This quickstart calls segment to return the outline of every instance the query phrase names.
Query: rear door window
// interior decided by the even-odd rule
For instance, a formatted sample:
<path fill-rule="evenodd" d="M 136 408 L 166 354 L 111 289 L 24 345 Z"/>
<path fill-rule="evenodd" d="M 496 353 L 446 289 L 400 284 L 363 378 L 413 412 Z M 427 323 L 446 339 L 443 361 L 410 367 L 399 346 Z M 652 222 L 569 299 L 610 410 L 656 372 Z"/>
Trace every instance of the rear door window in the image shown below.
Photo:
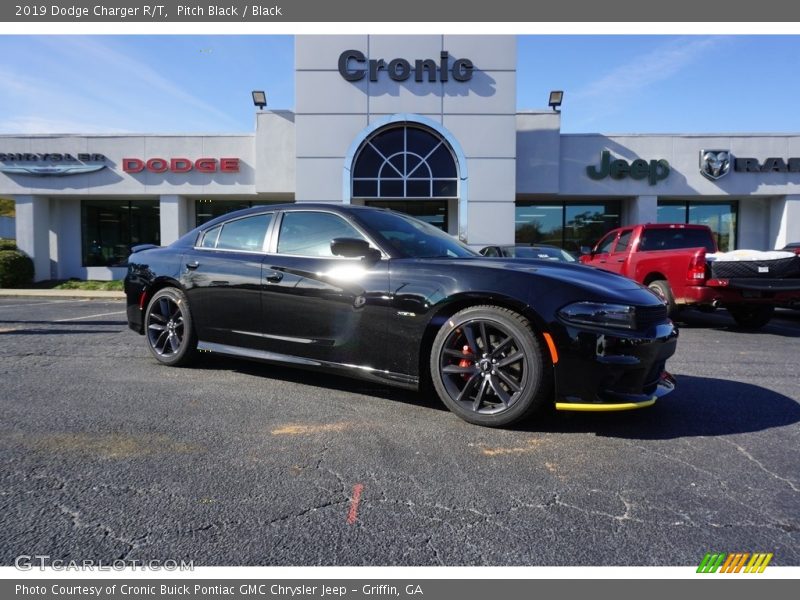
<path fill-rule="evenodd" d="M 202 240 L 201 247 L 244 252 L 263 252 L 266 234 L 272 219 L 272 213 L 266 213 L 241 218 L 226 222 L 220 226 L 215 227 L 207 231 Z"/>

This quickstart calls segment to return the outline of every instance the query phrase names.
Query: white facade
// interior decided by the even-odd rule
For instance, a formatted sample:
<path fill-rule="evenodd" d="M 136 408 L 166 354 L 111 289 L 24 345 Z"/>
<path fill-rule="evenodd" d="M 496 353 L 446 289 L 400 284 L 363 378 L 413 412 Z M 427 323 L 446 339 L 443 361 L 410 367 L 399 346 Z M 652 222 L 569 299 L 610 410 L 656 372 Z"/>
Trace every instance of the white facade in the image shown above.
<path fill-rule="evenodd" d="M 385 129 L 408 123 L 431 132 L 447 145 L 457 166 L 457 187 L 445 197 L 448 209 L 446 229 L 475 246 L 515 243 L 515 209 L 524 204 L 559 201 L 566 204 L 611 199 L 620 202 L 620 224 L 656 221 L 661 203 L 731 201 L 737 205 L 736 246 L 767 249 L 800 239 L 800 160 L 800 135 L 636 135 L 561 134 L 559 113 L 549 110 L 520 112 L 516 106 L 516 38 L 512 36 L 297 36 L 295 47 L 296 110 L 258 112 L 254 133 L 242 135 L 60 135 L 0 136 L 0 194 L 16 200 L 16 236 L 19 247 L 34 258 L 37 279 L 76 277 L 102 279 L 122 276 L 124 268 L 88 265 L 85 203 L 94 200 L 117 202 L 156 201 L 159 215 L 158 238 L 165 245 L 196 225 L 198 202 L 232 200 L 245 202 L 312 201 L 355 203 L 370 201 L 353 195 L 352 166 L 366 142 Z M 702 175 L 700 153 L 710 149 L 729 153 L 728 172 L 716 179 Z M 591 179 L 587 167 L 601 168 L 602 152 L 608 152 L 608 161 L 624 160 L 631 170 Z M 417 61 L 433 61 L 438 66 L 447 52 L 446 77 L 441 70 L 406 73 L 401 62 L 391 77 L 389 63 L 400 58 L 414 70 Z M 41 175 L 39 167 L 98 164 L 98 170 L 81 174 Z M 349 61 L 345 70 L 364 69 L 364 76 L 353 81 L 340 72 L 339 59 L 347 49 L 363 54 L 366 62 Z M 753 158 L 763 171 L 736 169 L 743 158 Z M 129 168 L 131 159 L 157 161 L 137 172 Z M 457 60 L 468 61 L 472 69 L 455 72 Z M 369 60 L 386 63 L 371 74 Z"/>

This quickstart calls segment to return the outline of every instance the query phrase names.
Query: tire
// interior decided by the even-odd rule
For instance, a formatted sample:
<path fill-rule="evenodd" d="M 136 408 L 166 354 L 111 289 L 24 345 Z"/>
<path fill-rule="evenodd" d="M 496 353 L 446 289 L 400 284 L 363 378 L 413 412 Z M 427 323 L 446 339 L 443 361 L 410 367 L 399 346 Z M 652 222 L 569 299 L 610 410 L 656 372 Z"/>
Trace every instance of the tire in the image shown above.
<path fill-rule="evenodd" d="M 435 390 L 445 405 L 454 413 L 465 421 L 482 426 L 495 427 L 506 426 L 524 419 L 551 400 L 552 369 L 544 357 L 541 343 L 534 334 L 527 319 L 514 311 L 494 306 L 473 306 L 465 309 L 450 317 L 441 328 L 433 341 L 430 358 L 430 373 Z"/>
<path fill-rule="evenodd" d="M 196 355 L 197 341 L 187 299 L 184 293 L 180 289 L 172 287 L 160 289 L 149 302 L 145 315 L 145 335 L 148 347 L 151 353 L 159 363 L 170 366 L 185 366 L 191 363 Z"/>
<path fill-rule="evenodd" d="M 739 327 L 748 330 L 756 330 L 761 328 L 768 324 L 774 313 L 774 306 L 765 305 L 743 305 L 745 306 L 728 307 L 729 312 Z"/>
<path fill-rule="evenodd" d="M 648 288 L 663 300 L 667 306 L 668 316 L 671 317 L 675 316 L 677 312 L 677 306 L 674 299 L 674 296 L 667 281 L 663 280 L 656 280 L 648 283 Z"/>

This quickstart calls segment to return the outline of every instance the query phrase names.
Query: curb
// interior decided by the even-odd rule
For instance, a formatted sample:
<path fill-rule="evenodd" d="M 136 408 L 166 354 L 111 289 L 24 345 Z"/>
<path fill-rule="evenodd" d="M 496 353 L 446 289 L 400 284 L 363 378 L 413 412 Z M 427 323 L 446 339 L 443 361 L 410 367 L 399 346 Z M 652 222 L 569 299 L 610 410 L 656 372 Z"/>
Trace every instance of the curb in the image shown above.
<path fill-rule="evenodd" d="M 125 295 L 123 291 L 85 290 L 62 290 L 44 289 L 40 290 L 34 289 L 0 289 L 0 297 L 12 297 L 23 298 L 27 297 L 40 298 L 59 298 L 92 299 L 117 300 L 124 299 Z"/>

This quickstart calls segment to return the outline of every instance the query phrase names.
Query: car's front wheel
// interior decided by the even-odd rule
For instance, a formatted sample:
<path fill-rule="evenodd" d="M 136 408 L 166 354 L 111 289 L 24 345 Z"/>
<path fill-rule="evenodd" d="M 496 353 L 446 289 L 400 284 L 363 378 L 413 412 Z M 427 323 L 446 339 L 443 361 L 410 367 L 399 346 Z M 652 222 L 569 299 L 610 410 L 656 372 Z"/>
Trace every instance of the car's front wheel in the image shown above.
<path fill-rule="evenodd" d="M 172 366 L 184 366 L 190 363 L 195 356 L 197 344 L 191 315 L 185 294 L 178 288 L 168 287 L 160 290 L 153 296 L 147 308 L 145 316 L 145 333 L 149 350 L 160 363 Z"/>
<path fill-rule="evenodd" d="M 430 360 L 431 377 L 438 395 L 450 410 L 466 421 L 483 426 L 505 426 L 525 418 L 545 404 L 550 397 L 551 367 L 544 358 L 540 342 L 534 334 L 527 319 L 512 310 L 494 306 L 475 306 L 462 310 L 448 319 L 441 328 L 433 342 Z"/>

